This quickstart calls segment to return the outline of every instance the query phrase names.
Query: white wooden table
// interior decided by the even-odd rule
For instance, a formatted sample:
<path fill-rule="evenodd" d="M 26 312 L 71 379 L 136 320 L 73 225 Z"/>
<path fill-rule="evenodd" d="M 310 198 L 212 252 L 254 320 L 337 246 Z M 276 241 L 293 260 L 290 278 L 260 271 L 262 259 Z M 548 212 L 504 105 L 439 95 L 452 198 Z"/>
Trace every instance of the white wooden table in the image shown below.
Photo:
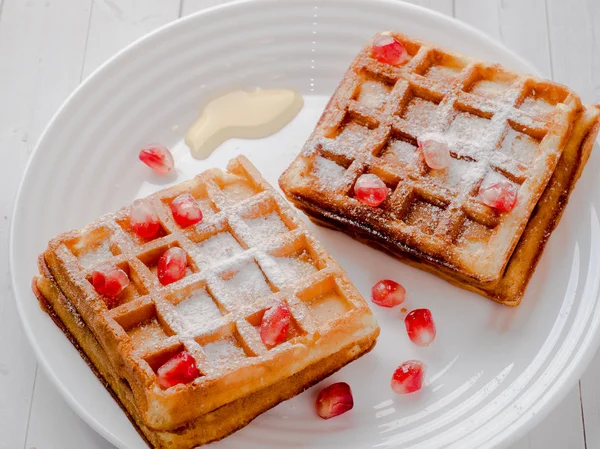
<path fill-rule="evenodd" d="M 113 448 L 75 415 L 64 402 L 37 365 L 19 322 L 10 283 L 8 260 L 8 231 L 13 199 L 27 159 L 42 129 L 65 98 L 82 80 L 111 55 L 136 38 L 168 22 L 195 11 L 227 0 L 0 0 L 0 217 L 0 449 L 109 449 Z M 600 102 L 600 0 L 413 0 L 413 2 L 458 18 L 484 31 L 535 64 L 544 74 L 577 90 L 586 102 Z M 511 449 L 600 449 L 600 354 L 580 382 L 552 414 Z"/>

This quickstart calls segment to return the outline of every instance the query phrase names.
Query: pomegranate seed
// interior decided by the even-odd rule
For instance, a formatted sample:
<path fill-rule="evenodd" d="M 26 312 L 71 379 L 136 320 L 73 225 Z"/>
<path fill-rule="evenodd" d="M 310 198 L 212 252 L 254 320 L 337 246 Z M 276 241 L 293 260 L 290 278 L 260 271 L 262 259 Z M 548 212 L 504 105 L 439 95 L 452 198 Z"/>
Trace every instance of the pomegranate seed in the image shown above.
<path fill-rule="evenodd" d="M 125 271 L 113 265 L 104 265 L 93 271 L 92 276 L 92 283 L 96 291 L 101 295 L 108 299 L 106 302 L 109 307 L 116 305 L 116 302 L 112 300 L 123 291 L 128 286 L 130 281 Z"/>
<path fill-rule="evenodd" d="M 162 285 L 168 285 L 184 277 L 188 263 L 186 253 L 181 247 L 171 247 L 159 258 L 157 274 L 159 281 Z"/>
<path fill-rule="evenodd" d="M 426 164 L 433 169 L 445 169 L 450 165 L 451 159 L 448 145 L 443 139 L 436 135 L 432 134 L 426 134 L 418 138 L 418 148 L 422 151 Z"/>
<path fill-rule="evenodd" d="M 374 40 L 372 47 L 372 55 L 380 62 L 393 65 L 399 65 L 405 63 L 409 58 L 408 53 L 403 45 L 393 37 L 389 35 L 379 35 Z"/>
<path fill-rule="evenodd" d="M 381 280 L 372 287 L 372 300 L 377 305 L 390 308 L 398 305 L 404 302 L 406 294 L 405 288 L 401 285 L 391 280 Z"/>
<path fill-rule="evenodd" d="M 171 172 L 174 167 L 174 160 L 172 154 L 165 146 L 158 144 L 152 144 L 144 147 L 139 154 L 139 159 L 157 173 L 164 174 Z"/>
<path fill-rule="evenodd" d="M 202 221 L 203 215 L 197 202 L 193 196 L 189 193 L 183 193 L 175 198 L 171 203 L 171 208 L 174 218 L 178 225 L 184 228 Z"/>
<path fill-rule="evenodd" d="M 291 314 L 287 305 L 280 301 L 277 305 L 273 306 L 266 310 L 261 321 L 260 330 L 260 335 L 264 344 L 268 346 L 272 346 L 285 340 L 291 320 Z"/>
<path fill-rule="evenodd" d="M 191 382 L 200 375 L 194 358 L 188 351 L 183 351 L 169 360 L 157 370 L 157 379 L 160 386 L 165 389 L 178 384 Z"/>
<path fill-rule="evenodd" d="M 483 203 L 500 211 L 505 212 L 510 212 L 515 206 L 517 199 L 517 189 L 513 184 L 507 181 L 501 181 L 496 183 L 480 188 L 479 193 L 480 198 Z"/>
<path fill-rule="evenodd" d="M 357 180 L 354 187 L 356 197 L 360 202 L 373 207 L 379 206 L 386 198 L 388 193 L 388 189 L 384 182 L 375 174 L 362 174 Z"/>
<path fill-rule="evenodd" d="M 398 394 L 405 394 L 412 393 L 421 389 L 424 379 L 426 371 L 426 367 L 422 362 L 415 360 L 410 360 L 401 364 L 395 371 L 392 377 L 391 383 L 391 387 L 394 392 Z"/>
<path fill-rule="evenodd" d="M 325 388 L 320 391 L 316 401 L 316 412 L 320 418 L 327 419 L 340 415 L 352 409 L 354 404 L 352 393 L 349 385 L 344 382 L 337 382 Z"/>
<path fill-rule="evenodd" d="M 436 329 L 430 309 L 422 309 L 416 309 L 410 312 L 405 318 L 405 324 L 408 335 L 412 342 L 419 346 L 429 346 L 435 338 L 436 334 Z"/>
<path fill-rule="evenodd" d="M 155 236 L 159 230 L 160 226 L 157 215 L 153 210 L 150 204 L 146 201 L 138 199 L 134 201 L 130 209 L 129 220 L 130 218 L 130 223 L 135 233 L 139 236 L 145 239 L 149 239 Z"/>

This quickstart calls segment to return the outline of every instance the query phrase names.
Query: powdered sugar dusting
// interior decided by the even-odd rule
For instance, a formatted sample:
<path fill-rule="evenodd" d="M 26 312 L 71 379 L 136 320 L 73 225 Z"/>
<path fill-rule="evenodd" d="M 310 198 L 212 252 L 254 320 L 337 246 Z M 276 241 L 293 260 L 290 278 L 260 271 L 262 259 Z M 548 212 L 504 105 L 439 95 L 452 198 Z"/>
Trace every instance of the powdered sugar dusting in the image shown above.
<path fill-rule="evenodd" d="M 439 81 L 450 81 L 454 78 L 458 76 L 461 70 L 460 68 L 456 68 L 447 66 L 439 65 L 433 65 L 428 70 L 425 75 L 428 78 Z"/>
<path fill-rule="evenodd" d="M 98 264 L 105 260 L 106 260 L 113 256 L 112 251 L 111 253 L 108 239 L 104 239 L 96 245 L 91 247 L 87 252 L 80 254 L 78 258 L 79 262 L 83 268 L 88 268 Z"/>
<path fill-rule="evenodd" d="M 437 206 L 422 200 L 418 200 L 412 204 L 403 220 L 407 225 L 414 226 L 426 233 L 432 234 L 440 220 L 443 213 L 443 209 Z"/>
<path fill-rule="evenodd" d="M 399 161 L 407 164 L 413 162 L 417 157 L 417 147 L 410 143 L 400 139 L 394 138 L 390 138 L 387 144 L 387 146 L 381 157 L 386 160 L 392 162 Z"/>
<path fill-rule="evenodd" d="M 438 105 L 435 103 L 419 97 L 414 97 L 409 102 L 402 116 L 405 119 L 410 122 L 414 126 L 423 130 L 431 129 L 432 125 L 438 121 L 437 109 Z"/>
<path fill-rule="evenodd" d="M 288 232 L 288 228 L 276 212 L 271 212 L 269 214 L 255 218 L 246 220 L 246 225 L 250 228 L 251 234 L 251 238 L 255 244 L 259 244 L 264 241 L 272 238 L 280 234 Z"/>
<path fill-rule="evenodd" d="M 333 161 L 319 156 L 314 159 L 313 173 L 316 177 L 321 185 L 328 188 L 335 189 L 343 185 L 345 169 Z"/>
<path fill-rule="evenodd" d="M 276 261 L 281 272 L 281 275 L 286 282 L 295 282 L 300 279 L 309 276 L 318 271 L 312 260 L 306 251 L 304 251 L 297 255 L 276 258 Z"/>
<path fill-rule="evenodd" d="M 516 131 L 511 127 L 509 127 L 508 131 L 502 143 L 500 150 L 504 153 L 524 163 L 530 163 L 536 153 L 540 142 L 526 134 Z"/>
<path fill-rule="evenodd" d="M 459 112 L 454 119 L 445 133 L 445 137 L 450 140 L 461 141 L 481 145 L 490 140 L 490 136 L 494 130 L 489 119 L 487 119 L 465 112 Z"/>
<path fill-rule="evenodd" d="M 360 86 L 357 101 L 361 104 L 370 108 L 379 109 L 383 107 L 389 95 L 391 88 L 389 85 L 373 80 L 365 80 Z"/>
<path fill-rule="evenodd" d="M 132 341 L 133 346 L 137 348 L 146 349 L 154 348 L 158 347 L 161 341 L 168 337 L 156 319 L 151 319 L 139 324 L 127 332 L 129 335 Z"/>
<path fill-rule="evenodd" d="M 475 94 L 490 98 L 494 98 L 501 95 L 509 88 L 509 84 L 508 84 L 493 80 L 487 80 L 483 79 L 476 82 L 472 87 L 470 91 Z"/>
<path fill-rule="evenodd" d="M 183 318 L 187 329 L 196 335 L 209 324 L 219 319 L 223 315 L 210 295 L 203 289 L 194 291 L 194 292 L 176 306 L 176 310 Z"/>
<path fill-rule="evenodd" d="M 213 362 L 220 363 L 225 363 L 233 359 L 245 357 L 246 355 L 242 347 L 240 347 L 236 340 L 232 337 L 226 337 L 204 345 L 203 349 L 208 359 Z"/>
<path fill-rule="evenodd" d="M 437 170 L 429 170 L 428 176 L 434 179 L 441 184 L 451 188 L 457 186 L 461 181 L 465 175 L 473 167 L 474 163 L 461 159 L 451 158 L 449 167 L 447 169 Z"/>
<path fill-rule="evenodd" d="M 503 175 L 493 170 L 487 171 L 487 173 L 481 184 L 481 188 L 484 188 L 492 184 L 504 182 L 508 182 L 514 185 L 518 188 L 518 186 Z"/>
<path fill-rule="evenodd" d="M 553 105 L 542 98 L 533 96 L 530 96 L 525 99 L 520 107 L 521 110 L 529 114 L 536 116 L 543 116 L 551 114 L 555 111 L 555 107 Z"/>
<path fill-rule="evenodd" d="M 243 265 L 231 278 L 224 280 L 225 293 L 228 298 L 228 302 L 233 301 L 237 303 L 263 298 L 271 294 L 272 292 L 262 272 L 259 268 L 256 263 L 252 262 Z"/>
<path fill-rule="evenodd" d="M 343 155 L 353 157 L 362 149 L 371 132 L 370 129 L 355 122 L 349 122 L 344 127 L 341 133 L 333 139 L 325 138 L 320 140 L 322 147 L 331 153 L 338 155 Z"/>
<path fill-rule="evenodd" d="M 243 249 L 234 237 L 228 232 L 222 232 L 200 243 L 197 248 L 202 260 L 201 265 L 206 266 L 214 265 L 227 259 L 229 259 L 243 252 Z"/>

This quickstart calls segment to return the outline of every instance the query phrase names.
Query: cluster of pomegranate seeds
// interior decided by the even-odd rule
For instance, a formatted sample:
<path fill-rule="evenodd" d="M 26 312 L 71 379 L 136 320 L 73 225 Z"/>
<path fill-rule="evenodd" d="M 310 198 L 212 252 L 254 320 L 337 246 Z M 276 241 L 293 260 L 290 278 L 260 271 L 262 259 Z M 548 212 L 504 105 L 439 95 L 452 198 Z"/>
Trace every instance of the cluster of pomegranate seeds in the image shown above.
<path fill-rule="evenodd" d="M 352 393 L 349 385 L 344 382 L 338 382 L 327 387 L 320 391 L 316 401 L 316 412 L 320 418 L 327 419 L 340 415 L 352 409 L 354 404 Z"/>
<path fill-rule="evenodd" d="M 385 279 L 378 282 L 372 287 L 372 301 L 379 306 L 391 308 L 404 302 L 406 295 L 406 291 L 403 286 L 394 281 Z"/>
<path fill-rule="evenodd" d="M 172 171 L 174 167 L 174 160 L 172 154 L 165 146 L 158 144 L 152 144 L 142 148 L 139 154 L 139 159 L 157 173 L 162 174 L 166 174 Z"/>
<path fill-rule="evenodd" d="M 417 139 L 419 148 L 423 155 L 426 163 L 431 169 L 445 169 L 450 165 L 451 159 L 449 148 L 447 143 L 441 137 L 428 133 L 427 133 Z"/>
<path fill-rule="evenodd" d="M 392 36 L 390 35 L 379 35 L 374 40 L 371 51 L 374 58 L 383 63 L 394 65 L 400 65 L 408 61 L 409 57 L 408 53 L 403 45 Z"/>
<path fill-rule="evenodd" d="M 436 329 L 430 309 L 421 308 L 423 309 L 416 309 L 410 312 L 405 318 L 405 324 L 408 335 L 412 342 L 419 346 L 429 346 L 435 338 L 436 334 Z"/>
<path fill-rule="evenodd" d="M 260 330 L 260 336 L 264 344 L 268 346 L 273 346 L 285 340 L 289 327 L 291 319 L 291 314 L 287 305 L 280 301 L 277 305 L 273 306 L 266 310 L 261 321 Z"/>
<path fill-rule="evenodd" d="M 479 197 L 483 203 L 502 212 L 510 212 L 514 207 L 517 200 L 517 190 L 514 185 L 507 181 L 502 181 L 480 188 L 479 193 Z"/>
<path fill-rule="evenodd" d="M 160 228 L 158 217 L 150 204 L 146 201 L 138 199 L 134 201 L 130 209 L 129 219 L 131 227 L 137 235 L 145 239 L 150 239 L 156 235 Z"/>
<path fill-rule="evenodd" d="M 172 358 L 159 368 L 157 372 L 157 379 L 160 386 L 165 389 L 181 383 L 188 383 L 192 381 L 200 375 L 194 358 L 188 351 L 183 351 Z"/>
<path fill-rule="evenodd" d="M 428 346 L 434 341 L 436 334 L 436 329 L 430 309 L 421 308 L 413 310 L 405 317 L 405 325 L 407 333 L 411 341 L 419 346 Z M 415 360 L 411 360 L 404 363 L 396 369 L 393 375 L 391 384 L 392 388 L 396 393 L 403 394 L 410 393 L 419 390 L 422 386 L 426 368 L 423 363 Z M 403 286 L 389 279 L 378 281 L 372 288 L 372 299 L 374 303 L 380 306 L 390 308 L 403 303 L 406 296 L 406 291 Z M 406 312 L 406 308 L 402 308 L 402 313 Z"/>
<path fill-rule="evenodd" d="M 386 198 L 388 193 L 388 189 L 384 182 L 375 174 L 362 174 L 357 180 L 354 187 L 355 194 L 357 199 L 364 204 L 374 207 L 379 206 Z"/>
<path fill-rule="evenodd" d="M 392 377 L 391 383 L 391 387 L 394 392 L 398 394 L 406 394 L 415 392 L 421 389 L 424 379 L 426 371 L 426 367 L 422 362 L 415 360 L 410 360 L 401 364 L 395 371 Z"/>
<path fill-rule="evenodd" d="M 200 208 L 194 197 L 189 193 L 183 193 L 175 198 L 171 203 L 171 208 L 173 216 L 178 225 L 184 228 L 200 222 L 204 218 Z"/>
<path fill-rule="evenodd" d="M 107 304 L 110 307 L 114 305 L 114 298 L 118 295 L 128 286 L 130 281 L 125 271 L 114 265 L 104 265 L 93 271 L 92 276 L 92 283 L 95 289 L 99 294 L 104 296 Z"/>
<path fill-rule="evenodd" d="M 179 280 L 185 276 L 186 269 L 188 264 L 186 252 L 181 247 L 171 247 L 159 258 L 157 274 L 159 282 L 163 285 L 167 285 Z"/>

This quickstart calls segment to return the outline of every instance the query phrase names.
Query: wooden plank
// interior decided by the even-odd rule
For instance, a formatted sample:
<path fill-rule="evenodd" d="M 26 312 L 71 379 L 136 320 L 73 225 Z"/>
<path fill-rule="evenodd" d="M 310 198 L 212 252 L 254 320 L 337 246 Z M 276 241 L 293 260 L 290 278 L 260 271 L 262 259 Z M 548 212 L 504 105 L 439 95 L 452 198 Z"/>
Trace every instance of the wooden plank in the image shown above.
<path fill-rule="evenodd" d="M 577 91 L 585 102 L 600 102 L 600 57 L 599 53 L 600 37 L 600 29 L 598 25 L 600 18 L 600 3 L 596 0 L 573 0 L 566 2 L 559 0 L 548 0 L 547 18 L 550 31 L 549 37 L 554 75 L 555 80 L 565 84 Z"/>
<path fill-rule="evenodd" d="M 78 19 L 77 25 L 87 30 L 76 40 L 85 46 L 88 24 L 89 30 L 86 47 L 81 49 L 81 56 L 77 58 L 72 57 L 76 75 L 68 90 L 72 90 L 80 82 L 81 76 L 86 76 L 99 65 L 130 42 L 164 24 L 176 19 L 179 14 L 180 0 L 95 0 L 90 13 Z M 53 386 L 49 384 L 44 375 L 40 371 L 31 403 L 31 419 L 28 430 L 26 448 L 34 447 L 39 449 L 52 448 L 69 449 L 74 448 L 108 449 L 113 447 L 80 420 L 60 398 Z M 59 7 L 64 13 L 82 0 L 51 0 L 57 4 L 68 3 L 69 7 L 63 5 Z M 60 85 L 60 80 L 40 84 L 44 90 L 39 96 L 44 98 L 49 86 Z M 65 27 L 64 20 L 58 16 L 53 18 L 53 27 Z M 9 446 L 5 449 L 23 447 L 23 443 Z M 23 424 L 27 423 L 27 418 L 20 418 Z"/>
<path fill-rule="evenodd" d="M 402 0 L 404 1 L 415 4 L 452 16 L 453 14 L 453 0 Z M 182 16 L 204 9 L 208 7 L 229 2 L 230 0 L 182 0 Z"/>
<path fill-rule="evenodd" d="M 151 0 L 94 0 L 92 14 L 89 27 L 88 44 L 83 72 L 84 78 L 109 58 L 128 44 L 152 30 L 179 17 L 180 0 Z"/>
<path fill-rule="evenodd" d="M 0 447 L 8 449 L 21 448 L 25 441 L 36 368 L 35 359 L 22 330 L 10 284 L 8 264 L 8 231 L 13 199 L 28 156 L 43 126 L 62 101 L 78 83 L 84 52 L 84 46 L 90 9 L 90 1 L 57 0 L 50 3 L 44 0 L 3 0 L 0 27 L 0 148 L 6 149 L 3 153 L 3 167 L 8 168 L 0 178 L 0 290 L 2 297 L 0 304 L 0 370 L 0 402 L 7 405 L 0 407 Z"/>
<path fill-rule="evenodd" d="M 181 0 L 181 17 L 216 5 L 228 3 L 233 0 Z"/>
<path fill-rule="evenodd" d="M 545 14 L 545 0 L 501 0 L 488 1 L 470 0 L 456 0 L 455 7 L 455 17 L 477 28 L 497 40 L 503 43 L 510 49 L 530 62 L 541 71 L 543 75 L 547 77 L 551 76 L 550 54 L 548 44 L 548 33 Z"/>
<path fill-rule="evenodd" d="M 516 53 L 532 63 L 547 77 L 552 77 L 553 69 L 549 41 L 549 31 L 546 19 L 546 6 L 544 0 L 533 0 L 524 2 L 520 0 L 499 0 L 482 2 L 478 0 L 455 0 L 455 16 L 503 43 Z M 574 389 L 563 403 L 544 421 L 526 437 L 517 443 L 515 448 L 546 449 L 583 449 L 585 445 L 583 435 L 583 425 L 580 407 L 580 398 L 578 389 Z M 567 21 L 569 31 L 574 22 Z M 556 435 L 556 428 L 561 428 L 560 435 Z"/>
<path fill-rule="evenodd" d="M 580 382 L 582 403 L 582 408 L 584 419 L 584 424 L 587 447 L 591 449 L 600 448 L 600 387 L 598 384 L 598 379 L 600 375 L 600 351 L 590 365 Z"/>
<path fill-rule="evenodd" d="M 529 443 L 529 438 L 527 435 L 516 443 L 510 446 L 509 449 L 531 449 Z"/>
<path fill-rule="evenodd" d="M 36 402 L 30 417 L 30 429 L 25 448 L 52 449 L 115 449 L 112 445 L 90 427 L 86 425 L 64 401 L 58 392 L 50 382 L 41 370 L 37 378 L 34 397 Z"/>
<path fill-rule="evenodd" d="M 595 448 L 599 446 L 586 446 L 582 419 L 579 387 L 577 386 L 571 390 L 561 404 L 539 425 L 529 434 L 529 439 L 530 449 L 576 449 Z"/>
<path fill-rule="evenodd" d="M 573 0 L 566 2 L 559 0 L 547 0 L 547 17 L 553 74 L 556 81 L 566 84 L 580 94 L 584 102 L 600 103 L 600 56 L 598 51 L 600 43 L 600 29 L 597 25 L 600 20 L 600 3 L 595 0 Z M 600 385 L 598 381 L 600 374 L 600 356 L 598 354 L 580 381 L 581 397 L 581 404 L 587 448 L 593 449 L 600 448 L 600 412 L 598 404 L 600 404 Z M 560 424 L 561 431 L 567 429 L 566 425 Z"/>
<path fill-rule="evenodd" d="M 453 16 L 453 0 L 404 0 L 404 1 L 431 9 L 449 16 Z"/>

